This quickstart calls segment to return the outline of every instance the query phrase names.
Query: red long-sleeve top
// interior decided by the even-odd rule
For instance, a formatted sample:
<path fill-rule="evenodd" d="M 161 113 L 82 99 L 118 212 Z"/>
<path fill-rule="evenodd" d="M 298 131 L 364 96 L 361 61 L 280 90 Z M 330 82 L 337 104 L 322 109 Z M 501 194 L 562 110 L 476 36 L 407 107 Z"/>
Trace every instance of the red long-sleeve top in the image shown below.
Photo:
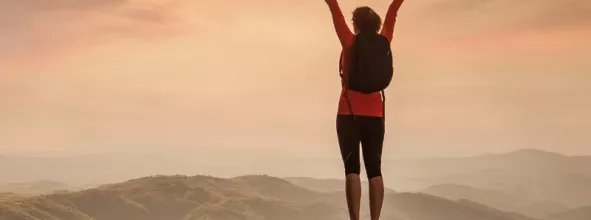
<path fill-rule="evenodd" d="M 365 94 L 349 90 L 346 89 L 343 82 L 338 108 L 338 115 L 351 115 L 345 94 L 347 93 L 354 115 L 366 116 L 383 117 L 383 101 L 380 93 L 377 92 L 369 94 Z M 342 46 L 343 53 L 342 62 L 342 71 L 347 72 L 349 68 L 349 59 L 350 49 L 354 40 L 354 35 L 347 25 L 337 0 L 329 0 L 328 3 L 332 16 L 335 29 Z M 393 32 L 396 20 L 398 10 L 404 0 L 394 0 L 390 5 L 384 21 L 381 33 L 384 36 L 391 42 L 393 37 Z"/>

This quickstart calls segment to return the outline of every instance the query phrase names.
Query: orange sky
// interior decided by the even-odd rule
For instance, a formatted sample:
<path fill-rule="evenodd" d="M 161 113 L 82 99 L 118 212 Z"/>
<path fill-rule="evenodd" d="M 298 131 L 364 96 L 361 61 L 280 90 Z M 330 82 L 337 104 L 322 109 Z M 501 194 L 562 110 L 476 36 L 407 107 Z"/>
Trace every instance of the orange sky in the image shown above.
<path fill-rule="evenodd" d="M 339 88 L 337 61 L 339 46 L 324 0 L 237 1 L 137 0 L 61 0 L 50 3 L 40 0 L 12 1 L 0 0 L 0 146 L 13 148 L 97 152 L 124 151 L 161 151 L 234 147 L 256 148 L 265 147 L 311 152 L 337 153 L 334 124 Z M 508 0 L 439 0 L 417 1 L 408 0 L 400 11 L 393 47 L 396 52 L 396 80 L 388 92 L 388 123 L 386 156 L 406 156 L 459 155 L 535 148 L 573 154 L 590 154 L 591 110 L 591 64 L 587 60 L 591 53 L 591 2 L 584 0 L 555 1 L 547 0 L 512 1 Z M 341 1 L 346 17 L 357 5 L 369 5 L 384 15 L 388 1 Z"/>

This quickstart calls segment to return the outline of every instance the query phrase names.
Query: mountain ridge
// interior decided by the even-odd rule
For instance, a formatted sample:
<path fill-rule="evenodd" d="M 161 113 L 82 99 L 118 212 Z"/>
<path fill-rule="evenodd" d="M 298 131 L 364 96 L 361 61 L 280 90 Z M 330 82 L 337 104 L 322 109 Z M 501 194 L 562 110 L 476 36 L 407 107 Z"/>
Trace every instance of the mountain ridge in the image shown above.
<path fill-rule="evenodd" d="M 316 220 L 335 220 L 347 218 L 346 204 L 343 192 L 336 193 L 321 193 L 295 185 L 284 179 L 263 175 L 242 176 L 231 178 L 220 178 L 209 176 L 185 176 L 181 175 L 169 176 L 160 175 L 134 179 L 127 181 L 74 192 L 63 192 L 21 199 L 22 200 L 0 202 L 0 219 L 5 218 L 12 220 L 165 220 L 270 220 L 274 219 L 297 220 L 305 219 Z M 425 194 L 409 193 L 389 193 L 386 198 L 383 219 L 388 220 L 412 219 L 417 220 L 472 220 L 476 218 L 483 220 L 533 220 L 526 217 L 482 207 L 477 208 L 461 203 Z M 366 209 L 362 215 L 368 214 Z"/>

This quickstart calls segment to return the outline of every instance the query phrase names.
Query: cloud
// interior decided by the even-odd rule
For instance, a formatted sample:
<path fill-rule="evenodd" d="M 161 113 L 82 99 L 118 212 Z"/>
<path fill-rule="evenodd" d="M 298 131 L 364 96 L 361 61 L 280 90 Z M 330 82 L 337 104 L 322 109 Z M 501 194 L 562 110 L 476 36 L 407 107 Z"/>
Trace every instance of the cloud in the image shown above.
<path fill-rule="evenodd" d="M 562 1 L 542 0 L 526 0 L 522 1 L 502 0 L 460 0 L 456 1 L 438 0 L 432 0 L 423 3 L 413 16 L 423 24 L 435 24 L 443 28 L 448 28 L 458 33 L 473 34 L 489 34 L 496 31 L 503 30 L 507 31 L 511 30 L 561 28 L 565 26 L 576 26 L 582 28 L 591 26 L 591 2 L 586 0 L 566 0 Z"/>
<path fill-rule="evenodd" d="M 59 52 L 78 45 L 91 45 L 107 41 L 114 38 L 129 38 L 152 39 L 178 34 L 186 24 L 175 15 L 173 9 L 176 1 L 162 2 L 123 0 L 59 0 L 55 1 L 33 0 L 0 0 L 0 58 L 9 58 L 26 57 L 33 55 L 44 56 L 48 53 Z"/>

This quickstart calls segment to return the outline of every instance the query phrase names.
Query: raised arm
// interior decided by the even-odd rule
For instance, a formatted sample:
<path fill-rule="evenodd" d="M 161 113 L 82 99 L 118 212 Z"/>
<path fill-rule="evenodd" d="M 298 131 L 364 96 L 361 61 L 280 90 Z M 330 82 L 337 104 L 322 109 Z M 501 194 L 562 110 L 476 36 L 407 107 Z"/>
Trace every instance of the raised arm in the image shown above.
<path fill-rule="evenodd" d="M 346 48 L 351 42 L 353 38 L 353 34 L 347 25 L 345 21 L 344 16 L 338 3 L 337 0 L 325 0 L 328 5 L 331 12 L 334 25 L 337 34 L 343 48 Z"/>
<path fill-rule="evenodd" d="M 388 11 L 386 15 L 381 33 L 384 36 L 390 41 L 392 41 L 395 23 L 396 23 L 396 19 L 398 11 L 404 1 L 405 0 L 393 0 L 389 7 Z"/>

